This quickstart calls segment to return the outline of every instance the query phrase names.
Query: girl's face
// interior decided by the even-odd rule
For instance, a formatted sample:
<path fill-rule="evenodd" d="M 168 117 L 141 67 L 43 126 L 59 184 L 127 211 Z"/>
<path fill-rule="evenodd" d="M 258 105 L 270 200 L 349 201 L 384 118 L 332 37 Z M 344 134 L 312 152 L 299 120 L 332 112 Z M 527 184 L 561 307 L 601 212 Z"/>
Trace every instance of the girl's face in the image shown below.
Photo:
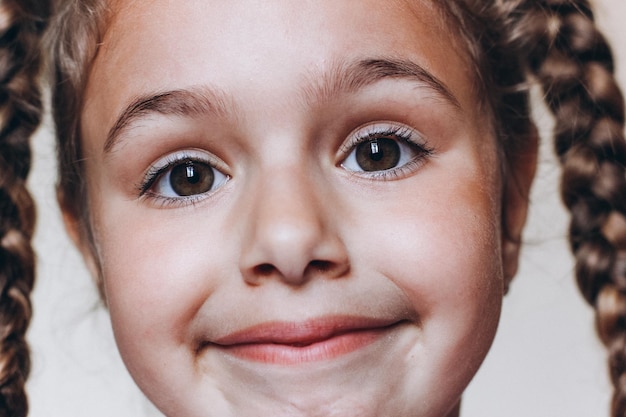
<path fill-rule="evenodd" d="M 500 311 L 503 267 L 515 260 L 503 258 L 500 221 L 502 196 L 496 145 L 487 115 L 479 107 L 468 62 L 436 6 L 428 1 L 261 1 L 153 0 L 114 3 L 115 14 L 90 74 L 81 122 L 91 218 L 96 248 L 92 261 L 100 266 L 115 334 L 123 359 L 139 386 L 164 413 L 171 416 L 455 416 L 461 394 L 479 366 L 492 342 Z"/>

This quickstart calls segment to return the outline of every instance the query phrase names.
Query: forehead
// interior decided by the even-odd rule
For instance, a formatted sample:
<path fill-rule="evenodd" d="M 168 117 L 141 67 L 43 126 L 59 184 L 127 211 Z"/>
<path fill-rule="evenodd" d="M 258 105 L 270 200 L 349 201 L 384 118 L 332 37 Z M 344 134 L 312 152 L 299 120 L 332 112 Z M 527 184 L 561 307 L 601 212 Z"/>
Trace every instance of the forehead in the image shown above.
<path fill-rule="evenodd" d="M 345 46 L 361 46 L 371 40 L 394 37 L 397 44 L 392 46 L 403 48 L 402 40 L 414 41 L 413 33 L 406 36 L 407 27 L 412 32 L 430 32 L 439 36 L 442 44 L 449 42 L 449 32 L 441 12 L 446 6 L 427 0 L 304 0 L 296 2 L 283 0 L 253 1 L 232 0 L 227 2 L 211 0 L 190 0 L 183 2 L 168 0 L 114 0 L 110 6 L 112 10 L 109 28 L 104 48 L 128 41 L 137 41 L 147 33 L 152 33 L 152 40 L 157 40 L 156 33 L 161 33 L 164 39 L 177 40 L 187 44 L 195 44 L 200 41 L 206 46 L 234 46 L 240 49 L 245 46 L 238 41 L 245 39 L 249 49 L 263 49 L 266 45 L 276 45 L 275 35 L 280 35 L 284 47 L 298 48 L 300 41 L 309 42 L 314 39 L 320 42 L 320 46 L 325 48 L 328 42 L 346 41 Z"/>
<path fill-rule="evenodd" d="M 286 89 L 346 63 L 371 58 L 399 58 L 412 60 L 446 84 L 455 94 L 461 103 L 471 108 L 475 98 L 468 87 L 473 78 L 466 58 L 441 11 L 441 6 L 429 1 L 378 0 L 254 1 L 233 0 L 228 2 L 220 1 L 192 0 L 181 2 L 171 0 L 133 1 L 116 0 L 111 5 L 113 12 L 106 34 L 89 76 L 83 115 L 97 111 L 101 123 L 110 125 L 123 106 L 142 94 L 198 85 L 217 85 L 240 96 L 254 92 L 266 99 L 283 93 L 281 85 Z M 285 81 L 279 85 L 275 82 L 277 77 Z"/>

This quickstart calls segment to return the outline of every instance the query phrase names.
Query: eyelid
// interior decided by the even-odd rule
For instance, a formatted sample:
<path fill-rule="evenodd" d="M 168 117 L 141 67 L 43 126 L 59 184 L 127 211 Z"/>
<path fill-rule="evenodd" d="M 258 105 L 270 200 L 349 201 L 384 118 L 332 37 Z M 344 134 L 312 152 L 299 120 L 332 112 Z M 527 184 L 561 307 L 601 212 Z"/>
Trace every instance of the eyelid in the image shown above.
<path fill-rule="evenodd" d="M 435 153 L 435 149 L 429 145 L 423 135 L 415 129 L 403 123 L 391 121 L 377 121 L 359 127 L 351 132 L 341 146 L 339 152 L 340 156 L 338 165 L 349 171 L 353 175 L 371 179 L 386 180 L 401 178 L 411 173 L 421 166 L 430 157 Z M 381 138 L 382 137 L 388 137 L 415 148 L 418 155 L 403 165 L 386 170 L 380 171 L 357 171 L 348 169 L 343 165 L 358 145 L 370 141 Z"/>
<path fill-rule="evenodd" d="M 344 141 L 340 148 L 340 152 L 344 155 L 350 152 L 356 146 L 367 141 L 386 136 L 399 137 L 418 146 L 426 148 L 426 144 L 421 134 L 414 129 L 402 123 L 388 121 L 379 121 L 361 126 L 354 130 L 348 135 L 348 139 Z"/>
<path fill-rule="evenodd" d="M 230 178 L 227 166 L 222 160 L 207 152 L 195 149 L 187 149 L 170 153 L 160 158 L 151 165 L 145 172 L 141 181 L 137 186 L 139 197 L 145 197 L 157 200 L 162 200 L 163 203 L 172 202 L 180 203 L 185 202 L 194 202 L 211 194 L 218 190 L 215 190 L 202 194 L 187 196 L 182 196 L 174 198 L 160 195 L 156 193 L 151 193 L 150 190 L 159 179 L 170 169 L 184 161 L 195 161 L 209 165 L 215 170 L 223 174 L 226 178 L 226 183 Z"/>

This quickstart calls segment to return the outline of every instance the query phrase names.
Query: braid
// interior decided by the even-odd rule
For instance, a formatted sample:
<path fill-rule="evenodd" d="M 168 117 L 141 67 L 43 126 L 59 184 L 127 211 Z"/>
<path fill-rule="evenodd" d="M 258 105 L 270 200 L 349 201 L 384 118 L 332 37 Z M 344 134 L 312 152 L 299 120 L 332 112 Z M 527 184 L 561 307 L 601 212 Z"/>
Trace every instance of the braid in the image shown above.
<path fill-rule="evenodd" d="M 546 103 L 555 116 L 555 148 L 563 169 L 561 188 L 562 199 L 572 215 L 569 232 L 570 245 L 576 261 L 576 279 L 581 292 L 588 303 L 595 307 L 597 328 L 600 338 L 609 350 L 610 375 L 615 389 L 612 404 L 612 417 L 626 417 L 626 144 L 624 136 L 624 100 L 613 76 L 614 63 L 609 45 L 594 24 L 592 12 L 587 1 L 543 0 L 542 5 L 546 25 L 529 59 L 530 69 L 543 87 Z"/>
<path fill-rule="evenodd" d="M 505 0 L 494 2 L 478 0 L 458 0 L 448 7 L 458 24 L 461 37 L 469 38 L 469 48 L 480 79 L 479 89 L 493 113 L 494 123 L 508 167 L 512 166 L 524 150 L 532 124 L 528 99 L 531 82 L 536 79 L 543 89 L 546 104 L 555 117 L 555 150 L 563 169 L 561 188 L 562 200 L 572 215 L 569 232 L 570 245 L 576 261 L 576 279 L 583 297 L 596 311 L 596 325 L 599 336 L 609 351 L 610 376 L 615 387 L 612 408 L 612 417 L 626 417 L 626 143 L 624 135 L 625 101 L 613 75 L 614 63 L 610 46 L 595 26 L 593 13 L 588 0 Z"/>
<path fill-rule="evenodd" d="M 37 79 L 40 67 L 39 41 L 49 12 L 49 6 L 45 1 L 27 0 L 5 0 L 0 7 L 0 416 L 20 417 L 27 414 L 28 408 L 24 385 L 29 373 L 30 363 L 28 347 L 25 340 L 25 335 L 31 316 L 30 294 L 34 281 L 34 254 L 30 243 L 33 233 L 35 217 L 34 205 L 25 185 L 30 166 L 30 155 L 29 138 L 39 124 L 42 114 L 42 104 Z"/>

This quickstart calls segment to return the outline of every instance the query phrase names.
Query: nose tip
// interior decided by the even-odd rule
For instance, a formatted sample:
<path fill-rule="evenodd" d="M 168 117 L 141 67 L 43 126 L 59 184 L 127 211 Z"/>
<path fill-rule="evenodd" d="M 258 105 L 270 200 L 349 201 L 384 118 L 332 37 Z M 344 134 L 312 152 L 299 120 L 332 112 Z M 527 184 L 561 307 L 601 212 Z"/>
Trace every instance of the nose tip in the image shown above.
<path fill-rule="evenodd" d="M 291 286 L 302 285 L 314 277 L 337 278 L 346 275 L 350 268 L 347 251 L 334 224 L 334 217 L 327 207 L 332 207 L 331 196 L 326 195 L 321 205 L 322 197 L 311 184 L 292 182 L 279 188 L 269 187 L 259 193 L 249 217 L 250 221 L 241 266 L 244 279 L 250 284 L 257 285 L 273 277 Z"/>
<path fill-rule="evenodd" d="M 274 219 L 273 226 L 257 224 L 256 233 L 256 244 L 249 257 L 244 268 L 244 277 L 248 283 L 257 285 L 267 279 L 273 278 L 278 279 L 291 286 L 303 285 L 314 277 L 337 278 L 346 275 L 349 270 L 349 263 L 345 249 L 339 239 L 317 222 L 312 222 L 296 224 L 285 224 L 286 217 Z"/>

